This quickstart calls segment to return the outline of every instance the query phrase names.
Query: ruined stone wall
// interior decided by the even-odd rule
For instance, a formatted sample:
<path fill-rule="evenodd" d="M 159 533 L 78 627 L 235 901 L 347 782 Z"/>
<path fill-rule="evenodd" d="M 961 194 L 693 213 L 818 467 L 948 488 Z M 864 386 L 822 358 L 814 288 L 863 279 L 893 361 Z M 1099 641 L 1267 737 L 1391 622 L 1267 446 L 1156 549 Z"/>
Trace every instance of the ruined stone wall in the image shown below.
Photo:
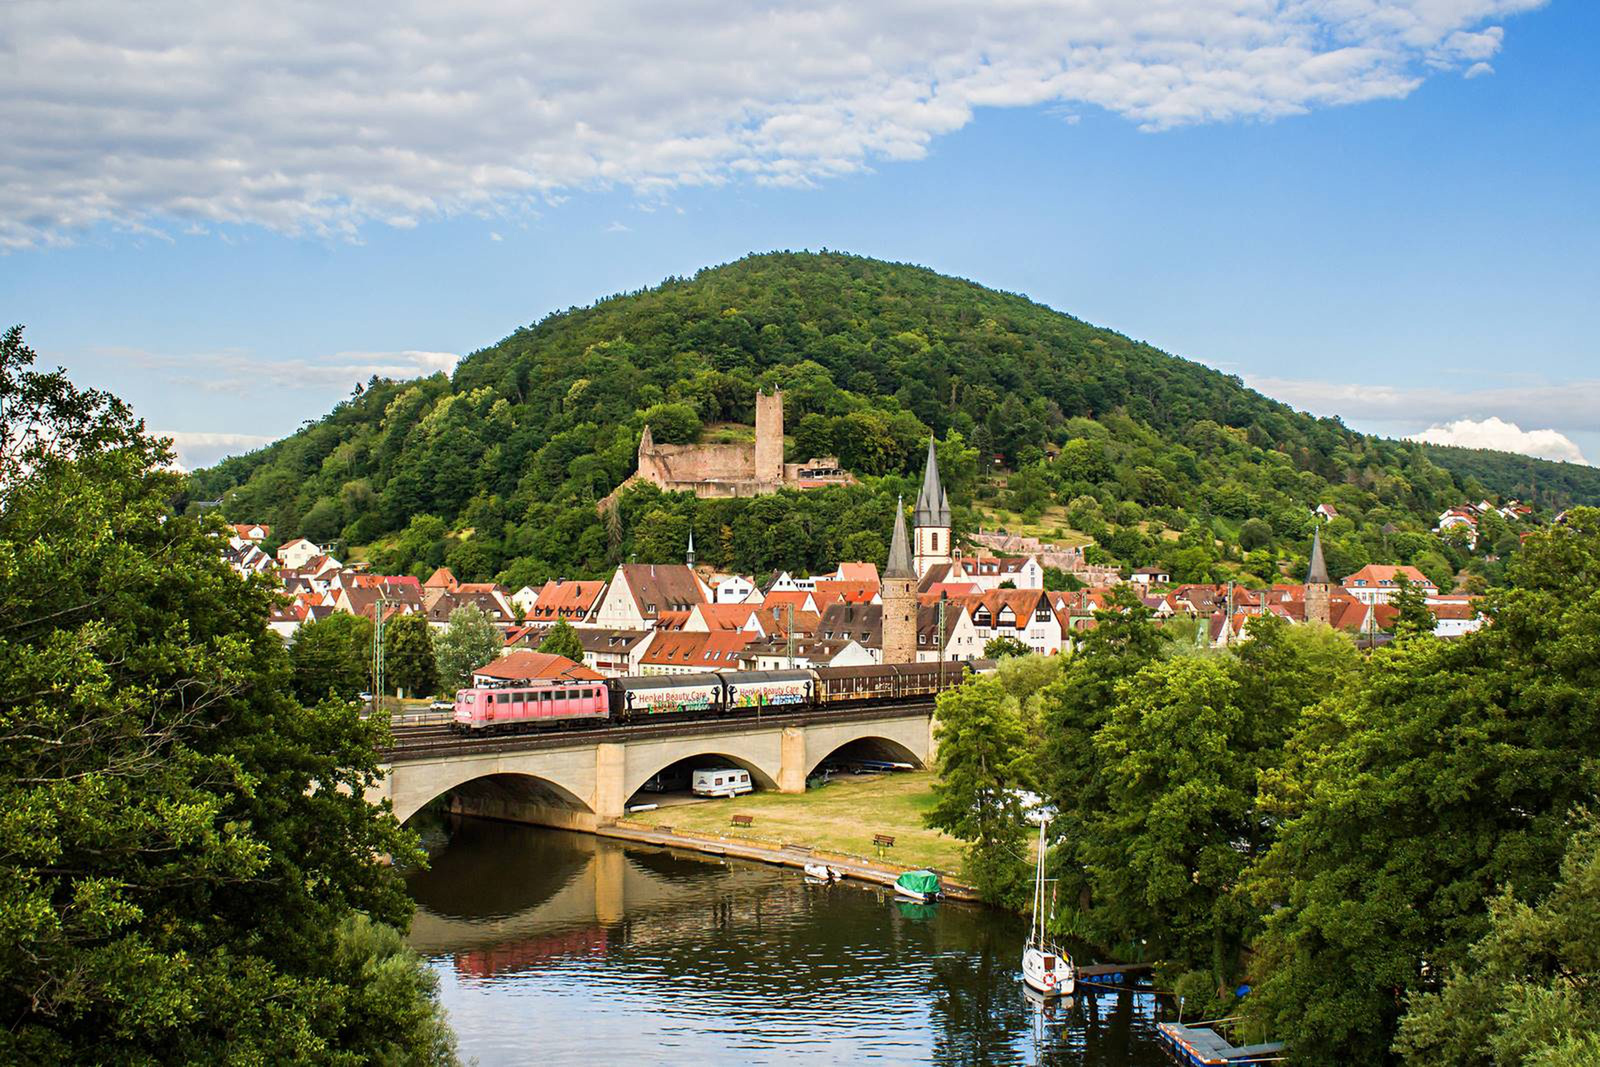
<path fill-rule="evenodd" d="M 750 445 L 737 444 L 671 445 L 655 446 L 648 450 L 641 448 L 638 459 L 640 475 L 655 484 L 665 486 L 671 483 L 687 483 L 707 481 L 754 481 L 756 472 L 755 453 Z"/>

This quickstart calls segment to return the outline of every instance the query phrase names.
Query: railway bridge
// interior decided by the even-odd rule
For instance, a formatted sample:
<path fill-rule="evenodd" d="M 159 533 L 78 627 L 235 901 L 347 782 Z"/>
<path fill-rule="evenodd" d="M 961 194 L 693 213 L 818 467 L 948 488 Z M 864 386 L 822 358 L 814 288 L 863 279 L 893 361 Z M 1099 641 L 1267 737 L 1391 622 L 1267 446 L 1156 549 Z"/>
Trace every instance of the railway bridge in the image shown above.
<path fill-rule="evenodd" d="M 452 811 L 586 831 L 623 815 L 631 797 L 656 775 L 686 758 L 714 757 L 748 770 L 757 787 L 788 793 L 804 793 L 807 778 L 822 763 L 845 746 L 920 767 L 929 765 L 936 755 L 932 702 L 899 703 L 840 709 L 809 709 L 755 716 L 678 722 L 647 722 L 554 733 L 460 738 L 443 726 L 395 727 L 393 747 L 386 756 L 384 777 L 367 795 L 375 802 L 388 799 L 401 823 L 438 797 L 450 794 Z"/>

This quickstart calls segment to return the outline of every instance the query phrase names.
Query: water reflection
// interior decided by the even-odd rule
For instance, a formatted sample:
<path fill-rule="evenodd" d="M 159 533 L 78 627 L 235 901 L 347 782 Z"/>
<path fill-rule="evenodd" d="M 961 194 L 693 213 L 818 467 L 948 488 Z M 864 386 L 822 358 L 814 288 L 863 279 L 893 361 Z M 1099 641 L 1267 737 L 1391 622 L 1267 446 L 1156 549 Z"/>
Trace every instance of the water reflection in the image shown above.
<path fill-rule="evenodd" d="M 411 940 L 437 970 L 464 1053 L 484 1063 L 683 1063 L 866 1059 L 905 1063 L 980 1064 L 1024 1063 L 1148 1067 L 1167 1062 L 1154 1042 L 1149 999 L 1108 992 L 1046 1007 L 1029 998 L 1016 973 L 1025 924 L 983 909 L 896 901 L 885 891 L 844 884 L 809 884 L 795 871 L 621 844 L 580 834 L 467 820 L 455 825 L 450 845 L 410 885 L 419 905 Z"/>

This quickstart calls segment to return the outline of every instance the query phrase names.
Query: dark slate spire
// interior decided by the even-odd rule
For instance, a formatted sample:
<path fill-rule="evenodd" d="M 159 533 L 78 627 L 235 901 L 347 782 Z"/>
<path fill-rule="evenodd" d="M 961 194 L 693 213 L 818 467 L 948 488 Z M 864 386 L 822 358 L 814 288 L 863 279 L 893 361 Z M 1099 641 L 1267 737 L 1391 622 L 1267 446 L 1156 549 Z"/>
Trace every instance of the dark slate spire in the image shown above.
<path fill-rule="evenodd" d="M 947 495 L 942 485 L 938 471 L 934 437 L 931 433 L 923 483 L 916 506 L 913 520 L 916 527 L 939 527 L 948 528 L 952 526 L 950 507 Z"/>
<path fill-rule="evenodd" d="M 912 559 L 909 547 L 902 497 L 897 499 L 894 530 L 886 568 L 883 575 L 884 579 L 904 579 L 915 580 L 916 576 L 912 566 Z"/>
<path fill-rule="evenodd" d="M 1314 536 L 1306 584 L 1331 584 L 1328 574 L 1320 541 L 1320 527 L 1314 531 Z"/>

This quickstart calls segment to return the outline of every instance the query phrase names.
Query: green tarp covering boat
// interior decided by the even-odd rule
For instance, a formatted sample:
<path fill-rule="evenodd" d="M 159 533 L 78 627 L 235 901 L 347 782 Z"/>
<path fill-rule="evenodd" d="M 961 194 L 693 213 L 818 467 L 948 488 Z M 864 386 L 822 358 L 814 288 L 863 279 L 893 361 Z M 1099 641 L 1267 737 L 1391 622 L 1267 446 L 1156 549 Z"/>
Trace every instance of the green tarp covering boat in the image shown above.
<path fill-rule="evenodd" d="M 940 883 L 937 875 L 926 869 L 902 873 L 897 879 L 894 887 L 896 892 L 917 901 L 925 901 L 936 898 L 940 891 Z"/>

